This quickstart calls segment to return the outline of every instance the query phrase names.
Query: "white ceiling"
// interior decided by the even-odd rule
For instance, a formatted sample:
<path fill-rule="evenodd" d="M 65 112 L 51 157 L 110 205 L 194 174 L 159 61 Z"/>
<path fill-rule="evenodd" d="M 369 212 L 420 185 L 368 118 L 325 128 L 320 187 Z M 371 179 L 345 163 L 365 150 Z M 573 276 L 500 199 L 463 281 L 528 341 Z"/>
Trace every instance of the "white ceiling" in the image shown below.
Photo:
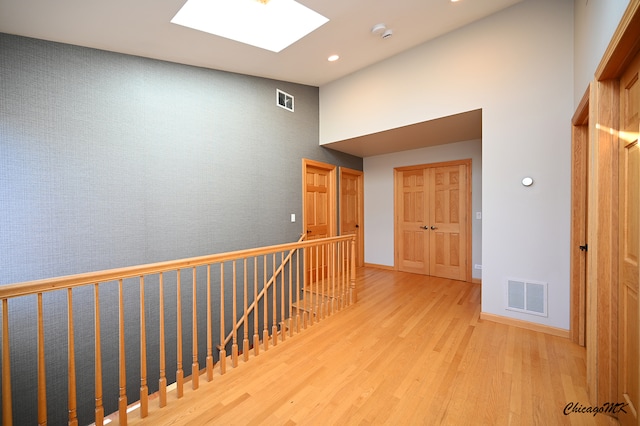
<path fill-rule="evenodd" d="M 330 22 L 277 54 L 170 23 L 171 19 L 186 0 L 0 0 L 0 32 L 78 45 L 197 66 L 316 86 L 321 86 L 377 62 L 506 8 L 523 0 L 461 0 L 455 4 L 445 0 L 297 0 L 302 4 L 329 18 Z M 371 28 L 378 23 L 385 23 L 394 33 L 392 37 L 385 39 L 371 33 Z M 340 60 L 332 63 L 326 59 L 330 54 L 340 54 Z"/>

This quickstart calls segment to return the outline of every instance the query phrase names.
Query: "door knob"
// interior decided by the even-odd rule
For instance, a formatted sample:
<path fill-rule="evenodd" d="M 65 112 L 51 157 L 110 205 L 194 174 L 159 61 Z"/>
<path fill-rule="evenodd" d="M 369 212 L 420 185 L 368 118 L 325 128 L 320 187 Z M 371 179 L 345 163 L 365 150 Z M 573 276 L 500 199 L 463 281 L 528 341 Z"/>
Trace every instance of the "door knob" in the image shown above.
<path fill-rule="evenodd" d="M 434 226 L 431 226 L 432 231 L 433 230 L 436 230 L 438 228 Z"/>
<path fill-rule="evenodd" d="M 420 228 L 427 230 L 429 230 L 429 227 L 427 226 L 421 226 Z"/>

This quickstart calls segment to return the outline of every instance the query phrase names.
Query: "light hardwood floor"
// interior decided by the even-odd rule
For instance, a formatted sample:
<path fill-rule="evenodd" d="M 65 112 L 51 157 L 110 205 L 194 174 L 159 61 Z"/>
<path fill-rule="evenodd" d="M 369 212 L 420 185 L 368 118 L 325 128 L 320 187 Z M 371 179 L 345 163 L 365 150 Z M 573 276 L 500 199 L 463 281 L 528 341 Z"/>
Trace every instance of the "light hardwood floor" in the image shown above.
<path fill-rule="evenodd" d="M 562 414 L 565 406 L 572 402 L 589 407 L 585 381 L 585 350 L 565 339 L 479 319 L 480 307 L 480 285 L 372 268 L 358 270 L 358 303 L 259 354 L 221 377 L 217 371 L 212 383 L 200 378 L 200 389 L 194 392 L 187 384 L 183 398 L 177 401 L 174 392 L 169 393 L 168 407 L 157 409 L 157 399 L 150 401 L 150 415 L 142 421 L 134 410 L 129 417 L 129 425 L 240 425 L 253 424 L 276 425 L 381 425 L 562 425 L 617 424 L 604 414 Z"/>

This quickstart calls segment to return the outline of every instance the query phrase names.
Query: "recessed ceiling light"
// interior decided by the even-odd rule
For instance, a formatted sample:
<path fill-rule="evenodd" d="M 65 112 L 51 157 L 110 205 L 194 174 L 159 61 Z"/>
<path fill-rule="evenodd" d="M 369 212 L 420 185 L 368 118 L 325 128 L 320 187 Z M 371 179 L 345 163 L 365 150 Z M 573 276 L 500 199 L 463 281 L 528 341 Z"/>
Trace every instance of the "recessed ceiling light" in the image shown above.
<path fill-rule="evenodd" d="M 339 55 L 333 54 L 335 55 L 332 55 L 328 57 L 328 61 L 332 62 L 336 61 L 340 58 Z"/>
<path fill-rule="evenodd" d="M 279 52 L 302 38 L 326 23 L 329 19 L 293 0 L 270 0 L 266 3 L 262 0 L 188 0 L 173 18 L 172 23 L 188 27 L 275 52 Z"/>

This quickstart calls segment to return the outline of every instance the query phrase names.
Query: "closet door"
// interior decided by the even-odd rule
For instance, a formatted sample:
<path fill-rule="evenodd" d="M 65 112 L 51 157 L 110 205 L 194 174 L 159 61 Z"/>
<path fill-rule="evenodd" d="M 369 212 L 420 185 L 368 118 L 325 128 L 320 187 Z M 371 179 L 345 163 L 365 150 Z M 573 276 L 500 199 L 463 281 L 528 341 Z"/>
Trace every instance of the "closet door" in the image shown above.
<path fill-rule="evenodd" d="M 469 180 L 470 160 L 442 163 L 399 168 L 395 169 L 395 262 L 397 270 L 460 280 L 467 280 L 471 244 L 468 225 L 470 190 Z"/>
<path fill-rule="evenodd" d="M 467 246 L 466 223 L 467 201 L 467 181 L 465 164 L 446 167 L 430 168 L 430 203 L 429 234 L 430 250 L 430 275 L 459 280 L 466 280 L 466 258 Z"/>
<path fill-rule="evenodd" d="M 428 233 L 429 233 L 427 204 L 429 199 L 428 190 L 428 169 L 420 168 L 413 170 L 396 170 L 395 176 L 396 194 L 396 204 L 395 208 L 396 220 L 396 261 L 397 269 L 401 271 L 423 274 L 429 274 L 429 267 L 428 263 L 429 255 Z"/>

